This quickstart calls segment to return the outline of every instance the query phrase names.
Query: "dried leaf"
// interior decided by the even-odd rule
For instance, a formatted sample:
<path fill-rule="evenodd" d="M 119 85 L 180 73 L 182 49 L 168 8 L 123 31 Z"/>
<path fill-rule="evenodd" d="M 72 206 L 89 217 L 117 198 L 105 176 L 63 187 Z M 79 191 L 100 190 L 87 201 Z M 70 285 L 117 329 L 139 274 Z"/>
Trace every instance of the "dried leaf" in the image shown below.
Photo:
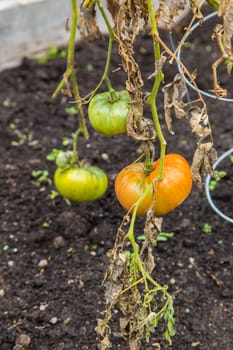
<path fill-rule="evenodd" d="M 174 135 L 175 134 L 173 130 L 172 123 L 172 110 L 174 110 L 175 115 L 177 119 L 186 118 L 187 114 L 184 108 L 186 104 L 183 101 L 183 99 L 187 93 L 187 88 L 185 83 L 184 80 L 180 74 L 177 74 L 174 78 L 173 82 L 169 83 L 164 86 L 162 90 L 164 93 L 164 103 L 165 119 L 167 127 L 170 133 Z"/>
<path fill-rule="evenodd" d="M 95 5 L 89 8 L 85 8 L 81 6 L 81 12 L 78 26 L 80 33 L 82 39 L 85 40 L 91 41 L 93 40 L 101 37 L 101 33 L 99 28 L 96 22 L 96 16 Z"/>
<path fill-rule="evenodd" d="M 194 15 L 197 19 L 202 20 L 204 16 L 203 15 L 201 11 L 201 8 L 199 2 L 200 4 L 200 1 L 194 0 L 190 0 L 190 5 L 192 9 Z"/>
<path fill-rule="evenodd" d="M 221 0 L 220 3 L 218 11 L 218 15 L 223 17 L 223 28 L 224 26 L 223 34 L 223 38 L 224 46 L 225 50 L 229 57 L 233 58 L 232 42 L 233 30 L 233 4 L 232 0 Z"/>
<path fill-rule="evenodd" d="M 156 16 L 158 20 L 158 26 L 169 31 L 171 31 L 175 25 L 179 22 L 183 15 L 183 13 L 186 13 L 187 6 L 187 1 L 185 0 L 178 0 L 180 1 L 174 0 L 160 0 L 159 3 L 159 7 L 157 11 L 156 12 Z"/>
<path fill-rule="evenodd" d="M 149 75 L 148 79 L 150 79 L 156 77 L 162 70 L 165 63 L 166 63 L 167 58 L 162 52 L 161 57 L 159 60 L 155 61 L 155 68 L 154 72 L 150 75 Z"/>
<path fill-rule="evenodd" d="M 127 74 L 126 89 L 132 96 L 131 102 L 133 113 L 133 119 L 137 121 L 134 126 L 140 126 L 140 121 L 143 117 L 141 112 L 143 104 L 143 97 L 142 88 L 144 84 L 139 66 L 135 59 L 134 52 L 134 42 L 139 32 L 144 29 L 148 21 L 148 14 L 147 3 L 143 0 L 137 0 L 133 1 L 129 0 L 124 0 L 119 9 L 118 15 L 115 19 L 115 23 L 116 39 L 118 43 L 119 53 L 122 59 L 122 67 Z M 131 135 L 133 137 L 140 134 L 139 129 L 134 135 L 133 131 Z"/>
<path fill-rule="evenodd" d="M 104 282 L 105 288 L 105 299 L 107 304 L 111 302 L 119 293 L 123 288 L 124 284 L 124 272 L 126 271 L 127 259 L 125 252 L 120 252 L 114 255 L 116 255 L 113 260 L 112 258 L 111 263 Z"/>
<path fill-rule="evenodd" d="M 217 153 L 211 142 L 210 142 L 202 144 L 198 144 L 198 146 L 194 154 L 193 160 L 191 168 L 192 172 L 193 180 L 197 185 L 198 187 L 202 188 L 203 186 L 202 177 L 208 175 L 208 174 L 212 175 L 214 174 L 213 165 L 217 158 Z"/>
<path fill-rule="evenodd" d="M 153 248 L 156 244 L 157 242 L 157 238 L 161 232 L 161 228 L 163 219 L 161 218 L 154 217 L 153 211 L 151 208 L 147 213 L 145 225 L 144 227 L 144 231 L 145 239 L 142 245 L 140 252 L 140 257 L 144 266 L 144 267 L 148 273 L 151 273 L 154 269 L 155 266 L 153 252 Z"/>
<path fill-rule="evenodd" d="M 198 142 L 201 142 L 209 136 L 211 135 L 211 129 L 209 123 L 208 115 L 201 109 L 198 107 L 192 107 L 189 111 L 191 117 L 190 118 L 190 124 L 192 131 L 192 133 L 194 133 L 200 137 L 200 141 Z"/>
<path fill-rule="evenodd" d="M 107 7 L 113 19 L 114 23 L 116 23 L 118 15 L 119 14 L 120 4 L 118 0 L 107 0 Z"/>
<path fill-rule="evenodd" d="M 135 111 L 131 110 L 128 115 L 127 124 L 127 134 L 137 140 L 144 141 L 154 140 L 156 136 L 155 130 L 154 127 L 154 123 L 149 119 L 143 117 L 139 118 L 135 118 L 134 112 Z"/>
<path fill-rule="evenodd" d="M 104 319 L 97 319 L 97 325 L 95 329 L 96 333 L 101 337 L 101 350 L 109 350 L 111 347 L 111 343 L 109 338 L 111 333 L 111 330 L 108 324 L 109 317 L 108 317 Z"/>

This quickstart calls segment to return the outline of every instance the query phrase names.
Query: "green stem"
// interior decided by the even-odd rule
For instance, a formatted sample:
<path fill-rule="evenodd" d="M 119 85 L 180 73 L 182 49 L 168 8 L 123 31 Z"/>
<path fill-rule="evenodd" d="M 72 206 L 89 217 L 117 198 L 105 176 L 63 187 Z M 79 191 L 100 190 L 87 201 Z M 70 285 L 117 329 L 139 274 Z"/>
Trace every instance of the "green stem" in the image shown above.
<path fill-rule="evenodd" d="M 146 290 L 149 290 L 147 281 L 151 282 L 152 286 L 153 285 L 160 290 L 164 290 L 165 287 L 163 287 L 150 276 L 146 271 L 143 265 L 140 257 L 138 245 L 136 242 L 134 232 L 134 228 L 137 215 L 137 210 L 141 203 L 146 197 L 150 193 L 151 193 L 153 188 L 153 184 L 148 184 L 144 193 L 140 196 L 133 209 L 132 217 L 130 222 L 130 226 L 127 235 L 133 249 L 135 255 L 135 259 L 140 272 L 141 272 L 145 285 Z"/>
<path fill-rule="evenodd" d="M 89 135 L 86 125 L 85 120 L 84 113 L 81 101 L 80 100 L 80 95 L 78 86 L 74 70 L 71 75 L 71 79 L 72 87 L 74 95 L 76 102 L 79 118 L 80 131 L 81 131 L 84 137 L 84 138 L 88 139 Z"/>
<path fill-rule="evenodd" d="M 109 21 L 108 17 L 102 4 L 100 0 L 97 0 L 96 2 L 103 18 L 107 27 L 109 34 L 109 39 L 108 50 L 105 68 L 103 75 L 103 80 L 105 80 L 108 89 L 111 93 L 115 90 L 112 87 L 111 82 L 108 75 L 111 57 L 113 42 L 114 38 L 115 40 L 116 35 Z"/>
<path fill-rule="evenodd" d="M 164 166 L 164 159 L 166 152 L 166 146 L 167 144 L 163 134 L 159 120 L 157 108 L 156 104 L 156 100 L 159 88 L 164 76 L 162 70 L 159 68 L 159 70 L 156 74 L 154 82 L 151 93 L 149 97 L 149 102 L 151 109 L 153 119 L 157 136 L 160 142 L 160 160 L 159 171 L 157 180 L 161 180 L 163 178 Z M 157 25 L 155 17 L 154 5 L 152 0 L 147 1 L 148 8 L 151 24 L 151 29 L 152 27 L 151 33 L 153 40 L 153 44 L 154 56 L 156 64 L 159 67 L 159 62 L 161 59 L 160 45 L 156 38 L 158 34 Z"/>
<path fill-rule="evenodd" d="M 78 147 L 77 149 L 78 139 L 79 135 L 83 132 L 80 127 L 75 133 L 73 137 L 73 156 L 72 163 L 78 166 L 79 168 L 81 165 L 79 159 L 78 150 L 77 152 Z"/>
<path fill-rule="evenodd" d="M 74 67 L 74 58 L 75 50 L 76 34 L 78 18 L 77 0 L 71 0 L 72 8 L 72 18 L 70 31 L 70 35 L 68 47 L 67 60 L 67 65 L 65 73 L 63 74 L 63 78 L 56 89 L 52 96 L 54 99 L 58 95 L 66 83 L 68 86 L 68 79 L 72 80 L 71 81 L 72 89 L 74 97 L 76 101 L 79 119 L 79 127 L 74 135 L 73 142 L 73 163 L 80 166 L 77 148 L 78 136 L 82 133 L 86 140 L 89 136 L 85 121 L 84 113 L 80 97 L 79 90 Z"/>
<path fill-rule="evenodd" d="M 101 2 L 100 0 L 96 0 L 96 2 L 100 11 L 102 15 L 108 30 L 109 34 L 113 39 L 114 37 L 115 39 L 116 35 L 111 25 L 107 15 L 105 11 L 104 7 Z"/>
<path fill-rule="evenodd" d="M 77 27 L 78 15 L 77 4 L 76 0 L 71 0 L 72 6 L 72 18 L 71 25 L 69 42 L 68 46 L 67 61 L 67 67 L 65 72 L 63 76 L 63 78 L 57 87 L 52 96 L 52 98 L 56 98 L 64 86 L 67 81 L 70 77 L 72 73 L 73 69 L 74 56 L 75 48 L 76 31 Z"/>

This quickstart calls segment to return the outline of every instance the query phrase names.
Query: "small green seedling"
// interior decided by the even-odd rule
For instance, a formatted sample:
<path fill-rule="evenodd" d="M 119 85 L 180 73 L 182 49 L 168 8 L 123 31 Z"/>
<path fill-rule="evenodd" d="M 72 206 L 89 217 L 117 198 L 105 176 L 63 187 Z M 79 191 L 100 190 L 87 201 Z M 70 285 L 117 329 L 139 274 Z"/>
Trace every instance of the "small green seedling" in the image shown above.
<path fill-rule="evenodd" d="M 51 185 L 52 182 L 50 178 L 49 179 L 49 174 L 48 170 L 33 170 L 31 174 L 34 179 L 32 182 L 32 184 L 36 186 L 40 186 L 45 183 Z"/>
<path fill-rule="evenodd" d="M 51 190 L 50 195 L 49 193 L 48 197 L 53 200 L 54 199 L 58 197 L 59 195 L 59 193 L 57 191 L 53 190 Z"/>
<path fill-rule="evenodd" d="M 170 238 L 174 237 L 174 232 L 160 232 L 159 236 L 157 238 L 157 242 L 165 242 L 169 240 Z M 142 241 L 146 240 L 145 239 L 145 236 L 143 235 L 141 235 L 137 237 L 137 240 Z"/>
<path fill-rule="evenodd" d="M 51 152 L 46 156 L 46 160 L 50 161 L 54 161 L 55 162 L 57 157 L 60 152 L 62 152 L 61 150 L 54 148 L 53 148 Z"/>
<path fill-rule="evenodd" d="M 17 141 L 15 140 L 11 142 L 11 145 L 15 147 L 16 147 L 20 146 L 24 144 L 31 138 L 31 134 L 29 134 L 27 129 L 26 128 L 23 132 L 17 129 L 17 127 L 14 123 L 10 123 L 9 126 L 10 129 L 13 130 L 14 134 L 16 135 L 18 139 Z"/>
<path fill-rule="evenodd" d="M 70 106 L 72 107 L 67 107 L 65 108 L 65 112 L 70 115 L 77 115 L 78 111 L 77 107 L 75 106 Z"/>
<path fill-rule="evenodd" d="M 72 139 L 67 137 L 64 137 L 62 140 L 62 145 L 65 146 L 72 145 Z"/>
<path fill-rule="evenodd" d="M 210 224 L 206 223 L 205 223 L 202 228 L 202 232 L 208 234 L 208 233 L 212 233 L 212 226 Z"/>
<path fill-rule="evenodd" d="M 43 228 L 47 228 L 51 225 L 47 222 L 43 222 L 42 225 Z"/>
<path fill-rule="evenodd" d="M 67 55 L 67 51 L 66 49 L 60 50 L 58 47 L 54 46 L 50 48 L 46 55 L 42 57 L 36 58 L 36 62 L 37 60 L 38 64 L 43 65 L 47 64 L 48 60 L 51 59 L 56 60 L 54 59 L 65 58 Z"/>
<path fill-rule="evenodd" d="M 211 191 L 215 190 L 215 189 L 217 185 L 221 180 L 221 179 L 227 175 L 227 172 L 223 170 L 217 170 L 213 173 L 215 174 L 215 178 L 210 181 L 209 188 Z"/>

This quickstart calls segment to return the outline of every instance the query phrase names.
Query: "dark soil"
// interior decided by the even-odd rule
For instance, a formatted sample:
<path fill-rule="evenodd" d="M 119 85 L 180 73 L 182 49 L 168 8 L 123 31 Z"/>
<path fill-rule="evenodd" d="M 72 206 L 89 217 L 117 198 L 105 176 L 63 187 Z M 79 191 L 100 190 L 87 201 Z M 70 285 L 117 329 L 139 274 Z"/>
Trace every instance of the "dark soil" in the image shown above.
<path fill-rule="evenodd" d="M 51 200 L 50 195 L 54 187 L 52 183 L 43 182 L 40 186 L 35 186 L 32 170 L 48 170 L 51 180 L 56 165 L 45 158 L 53 148 L 65 149 L 62 143 L 63 137 L 70 138 L 77 127 L 77 119 L 65 112 L 65 107 L 70 107 L 69 100 L 63 95 L 52 101 L 51 95 L 61 78 L 66 64 L 64 59 L 51 60 L 45 65 L 39 65 L 36 61 L 25 59 L 20 67 L 0 73 L 0 131 L 1 169 L 0 207 L 1 219 L 0 246 L 0 350 L 20 349 L 15 345 L 20 334 L 29 335 L 31 342 L 28 350 L 52 350 L 97 349 L 98 342 L 95 333 L 96 319 L 101 316 L 104 309 L 104 298 L 101 283 L 108 264 L 106 253 L 113 246 L 115 234 L 124 214 L 114 195 L 113 186 L 114 177 L 120 169 L 138 157 L 139 143 L 124 135 L 107 139 L 93 131 L 88 123 L 90 137 L 88 141 L 79 139 L 79 155 L 108 172 L 110 185 L 106 195 L 94 203 L 68 205 L 60 196 Z M 173 297 L 176 319 L 176 332 L 171 349 L 176 350 L 200 349 L 205 350 L 233 350 L 233 302 L 232 284 L 233 226 L 219 217 L 210 207 L 202 191 L 194 186 L 191 196 L 177 209 L 164 218 L 163 231 L 175 233 L 173 238 L 164 243 L 160 243 L 154 252 L 156 263 L 154 277 L 162 284 L 168 284 Z M 102 76 L 106 53 L 107 39 L 88 44 L 77 44 L 77 58 L 78 78 L 82 97 L 91 91 Z M 215 145 L 220 155 L 232 147 L 233 104 L 208 99 L 207 103 L 215 141 Z M 168 151 L 182 154 L 191 162 L 197 139 L 190 132 L 188 121 L 174 121 L 176 136 L 169 135 L 162 121 L 164 132 L 168 142 Z M 219 168 L 227 171 L 227 176 L 221 180 L 214 192 L 214 197 L 222 211 L 232 216 L 232 162 L 228 159 Z M 211 33 L 205 30 L 195 39 L 198 71 L 201 81 L 210 81 L 210 65 L 214 58 L 211 52 L 206 54 L 206 46 Z M 135 49 L 139 63 L 143 68 L 144 76 L 148 77 L 153 71 L 153 59 L 150 36 L 145 34 L 137 42 Z M 120 335 L 117 319 L 113 324 L 113 349 L 128 349 Z M 122 70 L 111 74 L 111 79 L 116 89 L 123 89 L 125 76 Z M 167 348 L 157 333 L 152 336 L 150 345 L 143 345 L 142 349 L 154 349 L 161 340 L 161 349 Z M 167 82 L 173 78 L 176 66 L 166 65 Z M 120 61 L 115 47 L 112 68 L 117 68 Z M 145 91 L 149 91 L 152 82 L 145 78 Z M 211 227 L 210 233 L 202 232 L 206 223 Z M 21 145 L 18 132 L 26 136 Z M 162 114 L 162 96 L 157 100 Z M 185 59 L 191 62 L 192 54 Z M 157 141 L 156 148 L 160 149 Z"/>

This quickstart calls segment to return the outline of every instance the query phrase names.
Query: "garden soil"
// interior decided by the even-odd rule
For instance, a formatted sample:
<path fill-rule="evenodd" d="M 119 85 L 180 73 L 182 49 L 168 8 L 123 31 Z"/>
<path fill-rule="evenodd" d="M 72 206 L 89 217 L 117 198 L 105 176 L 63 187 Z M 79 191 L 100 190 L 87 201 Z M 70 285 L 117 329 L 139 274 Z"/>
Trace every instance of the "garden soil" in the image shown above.
<path fill-rule="evenodd" d="M 104 169 L 109 176 L 109 187 L 105 196 L 93 203 L 68 204 L 61 196 L 53 197 L 53 176 L 55 163 L 46 159 L 52 149 L 70 149 L 71 135 L 78 126 L 77 117 L 66 112 L 66 108 L 73 107 L 72 100 L 62 95 L 53 100 L 51 96 L 61 78 L 66 66 L 65 58 L 48 60 L 43 66 L 33 59 L 24 59 L 21 66 L 0 73 L 0 142 L 1 158 L 0 177 L 1 181 L 0 196 L 1 231 L 0 236 L 0 350 L 30 349 L 35 350 L 73 350 L 98 349 L 98 340 L 95 333 L 96 319 L 103 316 L 104 306 L 104 293 L 102 281 L 108 265 L 107 252 L 112 248 L 117 230 L 125 213 L 118 203 L 114 193 L 114 179 L 118 171 L 139 156 L 141 144 L 126 135 L 107 138 L 95 132 L 87 121 L 90 134 L 88 141 L 80 137 L 78 145 L 80 157 Z M 233 297 L 232 286 L 233 226 L 215 213 L 210 206 L 203 191 L 194 185 L 190 197 L 179 207 L 164 218 L 163 231 L 175 233 L 173 237 L 155 247 L 154 254 L 156 265 L 153 275 L 161 284 L 167 284 L 174 300 L 176 331 L 171 348 L 164 343 L 161 336 L 162 326 L 151 336 L 150 344 L 142 344 L 142 349 L 159 349 L 158 342 L 161 349 L 184 350 L 233 350 Z M 90 43 L 78 43 L 76 50 L 77 74 L 81 95 L 85 96 L 95 87 L 102 75 L 106 55 L 107 37 Z M 192 36 L 192 45 L 183 52 L 185 64 L 191 69 L 197 68 L 198 83 L 201 89 L 211 89 L 212 80 L 210 66 L 217 56 L 209 29 L 213 25 L 212 21 L 201 33 L 195 32 Z M 232 147 L 233 104 L 206 98 L 216 148 L 219 156 Z M 188 120 L 174 120 L 175 136 L 169 134 L 161 117 L 162 128 L 168 143 L 167 152 L 182 154 L 191 163 L 198 139 L 191 133 Z M 218 167 L 227 173 L 218 184 L 212 195 L 219 208 L 227 215 L 232 216 L 233 201 L 232 196 L 232 162 L 229 157 Z M 145 33 L 136 41 L 135 48 L 137 60 L 142 69 L 145 80 L 144 92 L 149 92 L 153 81 L 148 78 L 154 71 L 150 34 Z M 121 69 L 117 48 L 114 47 L 110 77 L 115 89 L 124 89 L 125 74 Z M 119 331 L 118 319 L 119 312 L 115 310 L 112 326 L 112 339 L 113 349 L 129 349 Z M 176 65 L 165 65 L 166 82 L 171 81 L 177 72 Z M 35 170 L 47 170 L 50 175 L 40 184 L 33 175 Z M 136 227 L 136 235 L 143 234 L 143 219 L 139 217 Z M 159 93 L 158 102 L 159 114 L 163 116 L 163 98 Z M 155 141 L 155 152 L 158 157 L 159 142 Z M 144 115 L 151 117 L 146 106 Z M 232 92 L 232 77 L 225 80 L 231 84 Z M 106 89 L 104 84 L 99 91 Z"/>

